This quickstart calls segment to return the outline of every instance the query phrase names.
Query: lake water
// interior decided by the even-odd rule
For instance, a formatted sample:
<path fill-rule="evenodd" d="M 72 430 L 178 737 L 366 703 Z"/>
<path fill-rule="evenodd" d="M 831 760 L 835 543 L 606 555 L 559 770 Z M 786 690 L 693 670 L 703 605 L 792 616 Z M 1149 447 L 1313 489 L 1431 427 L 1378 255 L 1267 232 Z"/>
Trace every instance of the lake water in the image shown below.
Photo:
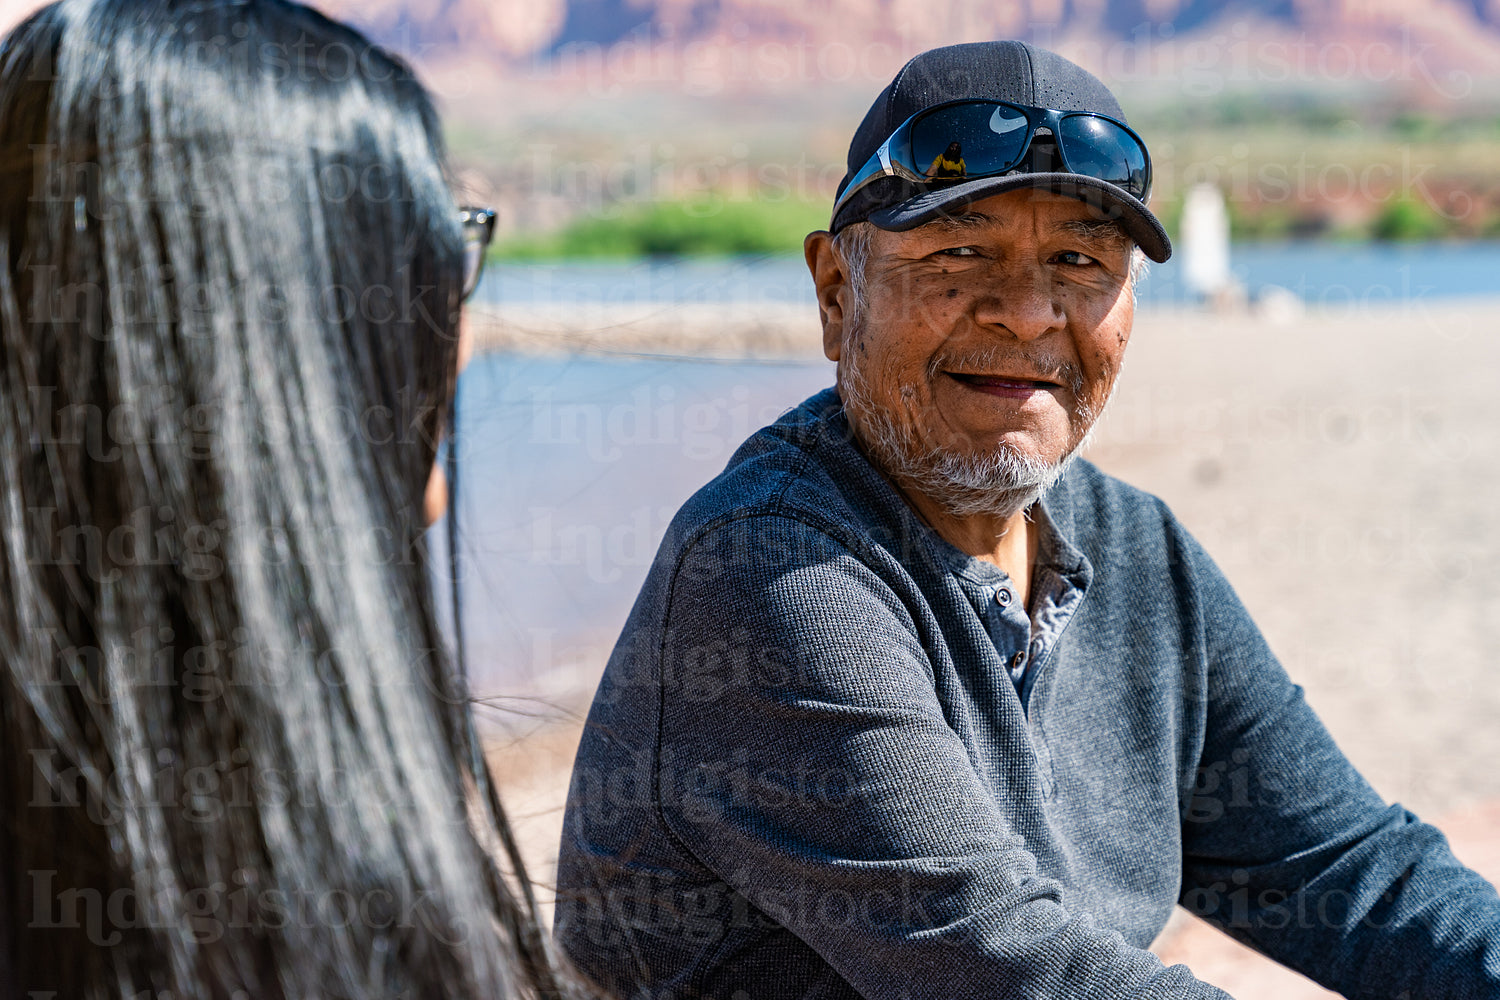
<path fill-rule="evenodd" d="M 460 388 L 460 515 L 466 632 L 476 692 L 508 689 L 546 676 L 553 668 L 579 662 L 597 665 L 617 635 L 670 518 L 683 501 L 721 469 L 735 448 L 751 433 L 832 381 L 832 365 L 825 362 L 724 364 L 674 360 L 518 356 L 492 353 L 476 355 L 463 375 Z"/>
<path fill-rule="evenodd" d="M 827 362 L 712 362 L 687 359 L 616 359 L 593 356 L 533 357 L 485 353 L 474 358 L 460 382 L 462 487 L 460 500 L 466 628 L 477 692 L 512 691 L 559 676 L 573 663 L 596 669 L 618 633 L 669 519 L 684 499 L 718 472 L 745 436 L 833 381 Z M 1237 247 L 1234 266 L 1252 295 L 1264 285 L 1279 285 L 1314 303 L 1334 306 L 1500 293 L 1500 243 L 1416 247 L 1337 247 L 1304 245 Z M 591 265 L 501 266 L 487 274 L 482 296 L 502 303 L 803 303 L 812 310 L 811 290 L 800 260 L 747 259 L 730 261 Z M 1172 263 L 1154 268 L 1141 294 L 1147 306 L 1183 300 Z"/>

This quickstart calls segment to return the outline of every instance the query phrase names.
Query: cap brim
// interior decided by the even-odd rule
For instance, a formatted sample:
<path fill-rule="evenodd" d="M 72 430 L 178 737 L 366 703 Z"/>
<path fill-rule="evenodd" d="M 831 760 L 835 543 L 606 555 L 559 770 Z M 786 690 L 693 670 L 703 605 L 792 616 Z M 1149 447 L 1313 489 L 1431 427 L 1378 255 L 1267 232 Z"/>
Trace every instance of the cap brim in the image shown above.
<path fill-rule="evenodd" d="M 1087 175 L 1060 172 L 1056 173 L 1022 173 L 976 179 L 925 191 L 896 205 L 870 212 L 867 219 L 882 230 L 906 231 L 946 215 L 950 215 L 985 197 L 1020 188 L 1038 188 L 1078 198 L 1095 209 L 1102 218 L 1115 219 L 1151 260 L 1161 264 L 1170 258 L 1172 249 L 1168 236 L 1160 222 L 1143 203 L 1116 185 Z"/>

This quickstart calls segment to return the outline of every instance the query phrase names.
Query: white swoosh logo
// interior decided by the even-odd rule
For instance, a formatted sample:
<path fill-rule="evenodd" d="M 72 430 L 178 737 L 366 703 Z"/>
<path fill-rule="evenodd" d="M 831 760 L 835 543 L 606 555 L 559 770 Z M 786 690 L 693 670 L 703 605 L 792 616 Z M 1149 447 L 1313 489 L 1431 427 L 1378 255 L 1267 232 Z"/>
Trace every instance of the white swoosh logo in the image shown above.
<path fill-rule="evenodd" d="M 997 134 L 1003 134 L 1023 127 L 1027 124 L 1027 120 L 1024 116 L 1016 117 L 1005 116 L 1006 109 L 997 107 L 993 113 L 989 123 L 990 130 Z"/>

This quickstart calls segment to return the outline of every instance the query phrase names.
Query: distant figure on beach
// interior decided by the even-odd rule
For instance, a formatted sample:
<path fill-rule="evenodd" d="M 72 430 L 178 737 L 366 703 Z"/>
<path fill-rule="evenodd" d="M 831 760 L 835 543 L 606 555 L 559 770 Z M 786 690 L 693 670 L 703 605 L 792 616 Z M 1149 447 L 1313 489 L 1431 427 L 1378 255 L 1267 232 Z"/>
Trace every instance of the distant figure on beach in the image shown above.
<path fill-rule="evenodd" d="M 578 752 L 563 831 L 555 934 L 578 966 L 610 997 L 898 998 L 1224 998 L 1182 966 L 1167 968 L 1147 950 L 1179 903 L 1243 942 L 1350 998 L 1500 998 L 1500 896 L 1452 856 L 1441 833 L 1379 797 L 1339 751 L 1212 560 L 1162 503 L 1077 458 L 1113 393 L 1132 329 L 1135 285 L 1146 259 L 1167 261 L 1172 246 L 1151 209 L 1149 152 L 1104 84 L 1065 58 L 1008 40 L 945 47 L 917 55 L 879 97 L 855 133 L 829 229 L 804 243 L 836 384 L 754 435 L 674 519 L 604 674 Z M 925 184 L 910 136 L 986 119 L 1000 126 L 966 139 L 967 180 Z"/>
<path fill-rule="evenodd" d="M 965 177 L 967 172 L 966 164 L 963 158 L 962 147 L 959 142 L 955 141 L 950 143 L 944 152 L 939 154 L 934 159 L 926 171 L 925 176 L 932 179 L 956 179 Z"/>
<path fill-rule="evenodd" d="M 487 998 L 573 995 L 557 975 L 476 740 L 465 684 L 440 629 L 424 542 L 424 497 L 453 404 L 461 302 L 476 280 L 493 215 L 454 206 L 434 105 L 406 64 L 309 8 L 279 0 L 68 0 L 35 13 L 0 46 L 0 242 L 8 264 L 0 274 L 0 866 L 0 996 L 37 998 Z"/>

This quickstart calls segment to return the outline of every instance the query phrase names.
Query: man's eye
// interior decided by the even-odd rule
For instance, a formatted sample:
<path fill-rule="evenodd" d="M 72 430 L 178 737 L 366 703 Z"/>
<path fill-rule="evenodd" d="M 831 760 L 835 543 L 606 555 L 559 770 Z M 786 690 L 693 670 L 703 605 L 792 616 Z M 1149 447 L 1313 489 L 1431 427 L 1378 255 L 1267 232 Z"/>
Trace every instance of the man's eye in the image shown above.
<path fill-rule="evenodd" d="M 960 246 L 958 247 L 945 248 L 937 251 L 938 254 L 956 256 L 972 256 L 978 253 L 972 246 Z"/>
<path fill-rule="evenodd" d="M 1096 259 L 1077 251 L 1066 251 L 1056 255 L 1055 260 L 1061 263 L 1076 266 L 1086 266 L 1098 263 Z"/>

